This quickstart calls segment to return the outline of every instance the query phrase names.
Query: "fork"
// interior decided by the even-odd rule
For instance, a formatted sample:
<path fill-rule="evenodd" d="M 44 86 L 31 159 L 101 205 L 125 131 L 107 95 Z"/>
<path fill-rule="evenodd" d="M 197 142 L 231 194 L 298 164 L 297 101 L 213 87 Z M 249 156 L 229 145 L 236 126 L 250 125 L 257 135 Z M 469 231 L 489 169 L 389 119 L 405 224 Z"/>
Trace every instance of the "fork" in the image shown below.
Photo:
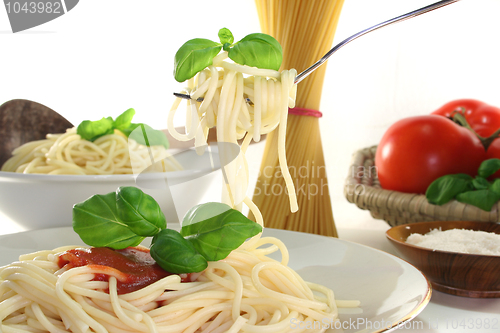
<path fill-rule="evenodd" d="M 396 17 L 370 27 L 359 32 L 347 38 L 335 46 L 329 51 L 324 56 L 311 66 L 300 73 L 295 78 L 294 83 L 296 84 L 300 82 L 313 72 L 315 70 L 327 61 L 327 59 L 341 48 L 352 41 L 366 34 L 379 29 L 383 27 L 415 17 L 450 4 L 461 0 L 443 0 Z M 176 97 L 187 99 L 191 99 L 190 95 L 186 94 L 177 93 L 173 92 Z M 195 101 L 199 102 L 203 101 L 202 96 Z M 252 103 L 248 99 L 247 102 Z"/>

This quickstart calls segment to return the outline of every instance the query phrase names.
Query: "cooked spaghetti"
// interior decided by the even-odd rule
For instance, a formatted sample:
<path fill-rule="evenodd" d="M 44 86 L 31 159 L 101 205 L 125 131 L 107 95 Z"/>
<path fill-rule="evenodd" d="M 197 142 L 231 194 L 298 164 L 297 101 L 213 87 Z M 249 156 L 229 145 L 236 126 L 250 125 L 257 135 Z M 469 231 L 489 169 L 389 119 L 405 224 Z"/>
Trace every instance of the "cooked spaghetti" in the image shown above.
<path fill-rule="evenodd" d="M 213 59 L 213 65 L 202 71 L 194 78 L 188 81 L 188 86 L 182 92 L 191 96 L 186 115 L 186 134 L 178 133 L 174 126 L 174 116 L 182 99 L 178 98 L 170 111 L 168 119 L 168 130 L 173 137 L 180 141 L 186 141 L 194 138 L 196 147 L 205 147 L 209 128 L 217 127 L 217 142 L 226 142 L 238 144 L 238 140 L 243 139 L 240 153 L 234 161 L 224 166 L 223 170 L 227 179 L 226 185 L 223 189 L 223 202 L 233 207 L 238 207 L 247 199 L 246 192 L 248 185 L 248 172 L 244 154 L 252 139 L 258 142 L 263 134 L 268 134 L 278 127 L 278 149 L 279 161 L 290 198 L 290 204 L 292 211 L 297 211 L 298 207 L 293 182 L 287 166 L 285 148 L 286 125 L 288 108 L 295 105 L 296 86 L 294 82 L 296 71 L 292 69 L 280 72 L 267 69 L 259 69 L 226 61 L 227 53 L 223 52 Z M 201 97 L 203 102 L 196 101 Z"/>
<path fill-rule="evenodd" d="M 251 140 L 259 141 L 261 134 L 267 134 L 278 128 L 278 148 L 276 152 L 271 152 L 279 161 L 280 169 L 286 184 L 291 210 L 296 212 L 298 208 L 293 181 L 287 166 L 285 150 L 285 142 L 288 113 L 288 108 L 293 108 L 295 104 L 296 88 L 295 82 L 296 70 L 285 70 L 280 73 L 276 71 L 256 69 L 224 61 L 227 55 L 223 52 L 213 60 L 213 64 L 188 81 L 188 86 L 182 93 L 190 95 L 186 117 L 186 135 L 175 131 L 173 120 L 181 99 L 174 104 L 169 115 L 168 128 L 172 136 L 181 141 L 195 139 L 196 146 L 205 146 L 208 130 L 213 127 L 217 127 L 217 143 L 231 142 L 235 144 L 242 139 L 241 152 L 229 166 L 224 168 L 225 172 L 222 201 L 239 210 L 242 204 L 247 205 L 259 224 L 264 225 L 259 209 L 246 194 L 248 183 L 248 173 L 245 153 Z M 305 282 L 292 270 L 286 267 L 288 255 L 283 254 L 284 262 L 280 264 L 271 264 L 270 274 L 287 271 L 286 275 L 278 284 L 286 288 L 301 289 L 301 296 L 293 300 L 287 296 L 290 315 L 294 309 L 301 313 L 298 320 L 321 322 L 321 318 L 332 321 L 337 320 L 337 310 L 331 311 L 334 307 L 333 292 L 327 287 Z M 261 242 L 268 242 L 267 238 L 257 236 L 243 244 L 240 249 L 232 252 L 228 260 L 235 255 L 247 255 L 246 248 L 251 254 Z M 269 329 L 261 327 L 250 331 L 246 325 L 235 329 L 234 332 L 291 331 L 290 320 L 293 316 L 281 322 L 282 326 Z M 309 308 L 307 313 L 294 307 L 299 304 L 311 304 L 311 300 L 321 308 Z M 270 304 L 283 294 L 290 295 L 284 288 L 278 295 L 272 292 L 266 295 Z M 262 259 L 261 263 L 256 265 L 248 275 L 258 277 L 260 273 L 255 273 L 260 265 L 267 266 L 266 259 Z M 324 294 L 315 301 L 313 290 Z M 358 302 L 345 302 L 343 306 L 356 306 Z M 277 286 L 276 282 L 269 281 L 272 289 Z M 286 248 L 282 244 L 279 249 L 286 254 Z M 278 239 L 273 239 L 272 243 L 279 243 Z M 317 331 L 323 331 L 327 328 L 323 327 Z M 308 286 L 302 289 L 297 285 Z"/>
<path fill-rule="evenodd" d="M 324 331 L 324 327 L 333 325 L 337 317 L 337 307 L 348 307 L 357 306 L 358 302 L 335 301 L 332 290 L 319 285 L 303 281 L 298 274 L 288 267 L 288 253 L 283 243 L 276 238 L 264 237 L 244 244 L 222 261 L 210 262 L 208 268 L 199 275 L 194 282 L 181 282 L 180 275 L 171 275 L 137 291 L 119 295 L 117 291 L 117 282 L 120 278 L 120 273 L 109 273 L 109 267 L 85 266 L 66 269 L 58 266 L 58 255 L 74 247 L 68 247 L 21 256 L 18 261 L 0 269 L 0 311 L 1 329 L 4 333 L 17 332 L 238 332 L 285 332 L 297 330 L 290 327 L 291 319 L 300 322 L 317 322 L 323 324 L 315 331 Z M 271 259 L 268 254 L 281 250 L 281 262 Z M 95 281 L 96 274 L 110 274 L 109 281 Z"/>
<path fill-rule="evenodd" d="M 100 137 L 93 142 L 82 139 L 76 132 L 76 128 L 70 128 L 63 134 L 48 134 L 46 139 L 29 142 L 15 149 L 10 159 L 6 161 L 2 167 L 1 171 L 5 171 L 32 174 L 41 174 L 90 175 L 133 174 L 141 173 L 146 169 L 157 172 L 181 170 L 182 166 L 171 156 L 163 146 L 154 146 L 148 147 L 128 138 L 118 130 L 111 134 Z M 163 163 L 154 163 L 158 161 L 163 161 Z"/>
<path fill-rule="evenodd" d="M 221 261 L 208 261 L 208 267 L 200 273 L 195 273 L 184 283 L 179 275 L 167 276 L 141 289 L 125 293 L 118 293 L 118 285 L 123 279 L 121 274 L 106 266 L 84 264 L 79 267 L 60 266 L 58 258 L 73 247 L 40 252 L 20 257 L 19 261 L 0 269 L 0 315 L 2 332 L 202 332 L 211 333 L 230 332 L 294 332 L 301 329 L 291 324 L 301 322 L 310 332 L 323 332 L 337 323 L 338 307 L 355 307 L 359 302 L 335 300 L 332 289 L 305 281 L 288 266 L 289 256 L 285 245 L 278 238 L 264 237 L 260 234 L 248 240 Z M 243 140 L 239 156 L 224 167 L 226 181 L 223 190 L 223 202 L 237 209 L 245 204 L 256 217 L 257 223 L 263 226 L 264 222 L 258 208 L 246 194 L 248 183 L 248 171 L 244 154 L 251 140 L 259 141 L 261 136 L 278 128 L 278 153 L 282 172 L 287 183 L 292 210 L 298 210 L 292 179 L 287 167 L 285 151 L 285 141 L 288 107 L 294 107 L 296 88 L 293 82 L 296 75 L 296 70 L 277 71 L 256 69 L 225 61 L 225 51 L 214 59 L 213 64 L 189 81 L 184 93 L 189 94 L 186 134 L 177 133 L 172 123 L 180 100 L 176 101 L 168 117 L 168 128 L 174 138 L 181 141 L 194 139 L 198 149 L 205 147 L 209 128 L 217 126 L 217 142 L 237 144 L 239 139 Z M 272 258 L 273 253 L 280 251 L 281 261 Z M 100 279 L 103 274 L 109 278 Z"/>

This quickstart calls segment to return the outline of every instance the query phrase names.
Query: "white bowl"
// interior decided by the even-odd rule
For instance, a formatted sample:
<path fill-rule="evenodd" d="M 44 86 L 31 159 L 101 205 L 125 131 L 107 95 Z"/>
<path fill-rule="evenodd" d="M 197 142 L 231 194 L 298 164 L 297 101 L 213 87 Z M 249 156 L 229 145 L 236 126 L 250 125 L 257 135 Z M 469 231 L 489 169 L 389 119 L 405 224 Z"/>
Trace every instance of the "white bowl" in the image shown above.
<path fill-rule="evenodd" d="M 138 175 L 52 175 L 24 174 L 9 172 L 0 172 L 0 211 L 25 229 L 37 229 L 67 226 L 72 226 L 72 209 L 74 204 L 85 200 L 95 194 L 106 194 L 114 191 L 121 186 L 135 186 L 152 196 L 159 204 L 166 217 L 168 222 L 178 222 L 191 207 L 198 204 L 210 187 L 220 169 L 218 152 L 206 153 L 200 156 L 193 150 L 189 149 L 176 154 L 175 157 L 185 170 L 162 173 L 145 173 Z"/>

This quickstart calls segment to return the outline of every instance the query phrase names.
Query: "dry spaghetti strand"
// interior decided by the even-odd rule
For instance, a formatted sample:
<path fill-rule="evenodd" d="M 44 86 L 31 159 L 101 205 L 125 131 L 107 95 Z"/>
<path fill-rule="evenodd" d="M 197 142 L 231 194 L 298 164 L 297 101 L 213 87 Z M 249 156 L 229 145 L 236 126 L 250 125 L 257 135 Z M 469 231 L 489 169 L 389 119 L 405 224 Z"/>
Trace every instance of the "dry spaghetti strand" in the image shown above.
<path fill-rule="evenodd" d="M 279 172 L 269 172 L 279 169 L 276 151 L 278 134 L 274 131 L 268 135 L 263 159 L 253 199 L 259 208 L 268 227 L 315 233 L 330 236 L 337 236 L 332 210 L 318 118 L 291 114 L 288 119 L 286 141 L 287 162 L 292 174 L 297 173 L 294 178 L 299 211 L 291 214 L 285 187 L 285 183 Z M 344 0 L 291 0 L 287 1 L 271 0 L 256 0 L 256 4 L 262 31 L 273 36 L 282 46 L 284 55 L 282 68 L 295 68 L 299 72 L 303 71 L 328 52 L 332 44 Z M 319 110 L 326 66 L 321 66 L 300 83 L 297 92 L 296 107 Z"/>

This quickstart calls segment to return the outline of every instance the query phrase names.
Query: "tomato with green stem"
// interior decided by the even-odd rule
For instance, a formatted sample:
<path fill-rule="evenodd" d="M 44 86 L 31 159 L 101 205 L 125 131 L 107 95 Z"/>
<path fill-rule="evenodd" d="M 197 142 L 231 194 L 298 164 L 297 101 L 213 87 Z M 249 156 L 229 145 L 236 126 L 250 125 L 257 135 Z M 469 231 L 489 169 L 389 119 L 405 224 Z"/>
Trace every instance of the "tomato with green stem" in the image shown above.
<path fill-rule="evenodd" d="M 494 134 L 500 127 L 500 108 L 496 107 L 475 99 L 460 99 L 452 101 L 445 104 L 431 114 L 444 116 L 453 119 L 454 114 L 458 113 L 462 114 L 469 125 L 476 133 L 482 137 L 488 137 Z"/>
<path fill-rule="evenodd" d="M 377 149 L 375 163 L 381 187 L 385 189 L 411 193 L 424 193 L 429 185 L 439 177 L 450 174 L 464 173 L 475 176 L 479 166 L 486 157 L 486 151 L 480 139 L 470 130 L 455 123 L 444 117 L 436 115 L 426 115 L 406 118 L 396 122 L 384 134 Z"/>
<path fill-rule="evenodd" d="M 478 134 L 486 150 L 486 159 L 496 158 L 500 158 L 500 139 L 498 139 L 500 128 L 500 108 L 496 107 L 475 99 L 459 99 L 447 103 L 431 114 L 443 115 L 472 130 Z M 498 171 L 489 179 L 496 178 L 500 178 L 500 171 Z"/>

